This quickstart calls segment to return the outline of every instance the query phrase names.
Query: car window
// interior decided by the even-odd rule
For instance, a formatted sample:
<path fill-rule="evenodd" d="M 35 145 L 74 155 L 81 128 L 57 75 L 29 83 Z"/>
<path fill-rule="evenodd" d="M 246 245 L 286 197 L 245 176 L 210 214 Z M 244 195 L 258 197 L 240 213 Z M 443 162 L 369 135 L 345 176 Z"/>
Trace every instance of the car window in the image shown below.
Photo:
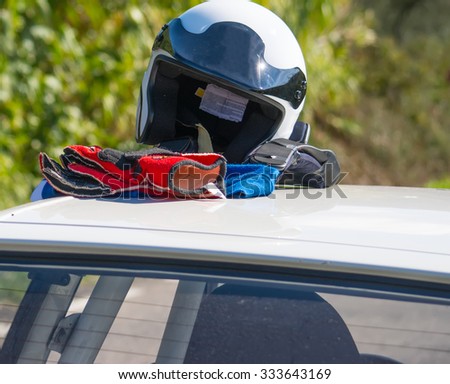
<path fill-rule="evenodd" d="M 390 292 L 387 284 L 384 290 L 357 289 L 330 281 L 315 285 L 298 280 L 289 282 L 273 275 L 270 279 L 256 279 L 234 271 L 233 276 L 202 274 L 184 274 L 146 270 L 120 272 L 109 269 L 91 271 L 42 266 L 16 269 L 3 267 L 0 273 L 0 361 L 4 363 L 263 363 L 450 363 L 450 304 L 446 298 Z"/>

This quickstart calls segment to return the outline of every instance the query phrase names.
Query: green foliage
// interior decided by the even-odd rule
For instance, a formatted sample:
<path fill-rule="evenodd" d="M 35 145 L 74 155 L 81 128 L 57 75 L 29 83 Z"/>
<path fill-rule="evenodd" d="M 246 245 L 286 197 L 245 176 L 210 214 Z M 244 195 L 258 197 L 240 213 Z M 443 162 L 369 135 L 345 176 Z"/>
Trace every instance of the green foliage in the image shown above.
<path fill-rule="evenodd" d="M 312 144 L 331 147 L 338 153 L 345 171 L 351 172 L 345 182 L 424 185 L 428 180 L 445 178 L 449 173 L 449 94 L 450 42 L 447 23 L 415 22 L 410 11 L 403 17 L 400 31 L 393 13 L 404 14 L 407 0 L 399 1 L 394 9 L 384 0 L 377 5 L 361 0 L 260 0 L 256 2 L 273 10 L 289 24 L 301 44 L 307 62 L 309 87 L 306 106 L 301 118 L 313 124 Z M 147 65 L 154 37 L 164 23 L 200 1 L 196 0 L 34 0 L 2 0 L 0 4 L 0 185 L 0 208 L 26 202 L 40 178 L 37 161 L 38 152 L 44 151 L 56 158 L 64 145 L 77 144 L 108 146 L 123 149 L 136 147 L 134 140 L 135 109 L 142 75 Z M 420 25 L 426 25 L 426 31 L 417 36 L 412 33 Z M 419 13 L 425 14 L 425 2 L 414 0 L 422 4 Z M 442 20 L 434 13 L 429 13 L 429 19 Z M 444 0 L 437 0 L 441 7 L 449 7 Z"/>
<path fill-rule="evenodd" d="M 450 177 L 448 177 L 443 179 L 437 180 L 433 180 L 427 183 L 426 186 L 427 187 L 431 188 L 450 189 Z"/>
<path fill-rule="evenodd" d="M 0 52 L 0 125 L 0 176 L 2 191 L 0 198 L 0 206 L 7 206 L 26 201 L 32 188 L 39 179 L 37 156 L 40 151 L 46 151 L 55 157 L 59 154 L 62 146 L 75 143 L 84 144 L 94 144 L 119 147 L 134 137 L 134 119 L 135 107 L 140 81 L 150 53 L 151 43 L 165 15 L 164 10 L 135 2 L 115 1 L 35 1 L 20 0 L 7 2 L 5 7 L 0 10 L 1 39 Z"/>
<path fill-rule="evenodd" d="M 450 4 L 439 0 L 430 7 L 429 3 L 421 0 L 392 2 L 384 0 L 373 5 L 374 29 L 376 37 L 372 44 L 351 51 L 350 59 L 357 63 L 357 71 L 365 76 L 360 83 L 359 100 L 355 105 L 346 108 L 340 113 L 359 123 L 364 133 L 358 137 L 350 138 L 353 147 L 360 148 L 367 157 L 367 163 L 361 170 L 361 176 L 357 171 L 352 173 L 355 180 L 374 170 L 376 175 L 368 182 L 421 186 L 431 179 L 437 179 L 449 176 L 450 153 L 448 149 L 450 144 L 450 96 L 449 79 L 450 59 L 448 53 L 450 46 L 450 30 L 446 23 L 439 23 L 439 13 L 449 13 Z M 386 12 L 396 21 L 390 28 Z"/>

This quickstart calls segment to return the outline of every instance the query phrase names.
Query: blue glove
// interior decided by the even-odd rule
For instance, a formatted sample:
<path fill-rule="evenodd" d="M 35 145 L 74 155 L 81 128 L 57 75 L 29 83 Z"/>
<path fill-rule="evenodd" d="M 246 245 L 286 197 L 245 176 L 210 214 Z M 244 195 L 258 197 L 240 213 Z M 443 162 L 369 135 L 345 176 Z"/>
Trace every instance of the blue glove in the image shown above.
<path fill-rule="evenodd" d="M 227 198 L 250 198 L 270 195 L 274 191 L 275 187 L 276 181 L 280 173 L 276 168 L 261 164 L 228 164 L 225 179 L 225 189 Z"/>

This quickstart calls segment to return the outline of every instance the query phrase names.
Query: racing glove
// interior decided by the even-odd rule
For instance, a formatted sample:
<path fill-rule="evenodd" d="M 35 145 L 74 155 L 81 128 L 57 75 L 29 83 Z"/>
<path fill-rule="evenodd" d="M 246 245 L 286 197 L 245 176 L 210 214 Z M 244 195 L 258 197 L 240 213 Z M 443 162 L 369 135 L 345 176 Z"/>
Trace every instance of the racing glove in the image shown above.
<path fill-rule="evenodd" d="M 224 186 L 223 181 L 226 170 L 226 160 L 220 155 L 212 153 L 181 154 L 158 148 L 133 152 L 123 152 L 113 149 L 103 149 L 97 146 L 90 147 L 78 145 L 65 147 L 60 157 L 61 165 L 44 153 L 40 153 L 40 166 L 42 174 L 53 187 L 61 193 L 79 197 L 101 197 L 117 195 L 125 192 L 136 191 L 152 196 L 202 198 L 223 197 Z"/>

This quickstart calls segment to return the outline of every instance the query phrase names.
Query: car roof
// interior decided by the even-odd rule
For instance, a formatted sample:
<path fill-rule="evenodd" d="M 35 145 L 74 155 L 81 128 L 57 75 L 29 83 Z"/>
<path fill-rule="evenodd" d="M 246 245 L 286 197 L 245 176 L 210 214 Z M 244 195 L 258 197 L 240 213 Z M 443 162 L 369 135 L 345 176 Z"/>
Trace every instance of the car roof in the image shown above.
<path fill-rule="evenodd" d="M 166 257 L 188 260 L 201 260 L 271 266 L 297 267 L 354 272 L 448 282 L 450 273 L 450 190 L 397 187 L 344 186 L 321 190 L 289 189 L 276 191 L 271 196 L 251 199 L 201 200 L 136 199 L 80 199 L 69 197 L 58 197 L 24 205 L 0 212 L 0 250 L 82 253 L 110 254 L 146 257 Z"/>

